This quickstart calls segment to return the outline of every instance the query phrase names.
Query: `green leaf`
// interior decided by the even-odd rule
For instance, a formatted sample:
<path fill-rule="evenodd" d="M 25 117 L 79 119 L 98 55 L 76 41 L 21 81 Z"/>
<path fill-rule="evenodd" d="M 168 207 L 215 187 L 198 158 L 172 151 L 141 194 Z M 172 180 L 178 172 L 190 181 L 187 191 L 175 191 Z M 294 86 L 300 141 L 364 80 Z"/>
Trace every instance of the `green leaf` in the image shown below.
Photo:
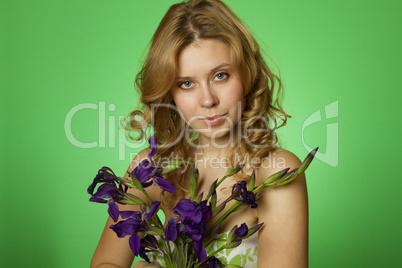
<path fill-rule="evenodd" d="M 128 199 L 123 199 L 118 201 L 118 202 L 122 204 L 134 205 L 138 205 L 139 204 Z"/>
<path fill-rule="evenodd" d="M 196 190 L 198 186 L 198 169 L 197 169 L 195 164 L 191 166 L 189 177 L 190 182 L 189 197 L 190 200 L 193 201 Z"/>
<path fill-rule="evenodd" d="M 159 228 L 154 226 L 150 226 L 147 228 L 149 229 L 144 232 L 145 234 L 154 235 L 164 236 L 166 234 Z"/>
<path fill-rule="evenodd" d="M 226 203 L 223 203 L 213 209 L 211 209 L 211 213 L 212 215 L 210 216 L 214 217 L 220 213 L 225 207 Z"/>
<path fill-rule="evenodd" d="M 135 186 L 132 181 L 129 180 L 125 178 L 119 177 L 117 177 L 117 180 L 122 184 L 127 186 L 131 188 L 135 188 Z"/>
<path fill-rule="evenodd" d="M 225 238 L 226 240 L 227 235 L 226 233 L 219 235 L 217 238 L 215 237 L 217 234 L 220 226 L 218 225 L 213 228 L 214 229 L 209 229 L 207 232 L 207 238 L 204 243 L 206 245 L 207 245 L 214 239 L 221 239 Z M 219 246 L 217 247 L 219 248 L 224 245 L 223 244 Z M 217 243 L 219 244 L 219 240 Z"/>
<path fill-rule="evenodd" d="M 220 262 L 226 266 L 223 267 L 227 267 L 226 263 L 227 265 L 227 258 L 224 256 L 220 256 L 222 257 L 219 257 Z"/>
<path fill-rule="evenodd" d="M 228 257 L 230 254 L 235 248 L 229 248 L 231 249 L 226 249 L 225 252 Z"/>
<path fill-rule="evenodd" d="M 131 204 L 135 205 L 139 205 L 144 204 L 144 201 L 140 198 L 136 196 L 129 193 L 126 193 L 124 194 L 125 200 L 128 200 L 132 202 Z"/>
<path fill-rule="evenodd" d="M 136 176 L 130 173 L 130 176 L 132 180 L 132 182 L 135 188 L 141 191 L 143 191 L 143 187 L 141 183 L 136 177 Z"/>
<path fill-rule="evenodd" d="M 231 230 L 228 235 L 227 242 L 226 244 L 228 244 L 235 240 L 235 233 L 238 228 L 238 227 L 236 224 Z"/>
<path fill-rule="evenodd" d="M 227 237 L 227 233 L 223 233 L 225 234 L 223 237 L 219 236 L 220 240 L 217 240 L 217 244 L 215 245 L 217 245 L 217 249 L 223 247 L 226 242 Z"/>
<path fill-rule="evenodd" d="M 237 265 L 237 264 L 241 264 L 241 255 L 236 255 L 238 256 L 233 257 L 230 261 L 227 267 L 234 268 L 235 268 L 242 267 Z"/>
<path fill-rule="evenodd" d="M 207 199 L 212 196 L 212 194 L 216 191 L 216 187 L 218 180 L 218 179 L 214 181 L 211 185 L 208 192 Z"/>
<path fill-rule="evenodd" d="M 217 198 L 216 190 L 212 195 L 210 201 L 210 206 L 211 210 L 216 208 Z"/>
<path fill-rule="evenodd" d="M 203 196 L 203 192 L 200 194 L 199 194 L 195 200 L 195 202 L 200 203 L 202 200 Z"/>

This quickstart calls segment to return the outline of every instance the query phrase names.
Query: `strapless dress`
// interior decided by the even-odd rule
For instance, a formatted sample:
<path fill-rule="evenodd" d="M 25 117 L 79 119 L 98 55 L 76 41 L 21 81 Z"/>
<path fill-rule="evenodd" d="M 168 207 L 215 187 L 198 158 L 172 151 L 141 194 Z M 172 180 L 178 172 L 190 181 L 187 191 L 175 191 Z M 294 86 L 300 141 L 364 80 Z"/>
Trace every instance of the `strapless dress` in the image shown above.
<path fill-rule="evenodd" d="M 238 247 L 230 249 L 225 249 L 221 251 L 215 255 L 222 263 L 237 266 L 244 268 L 257 268 L 258 256 L 258 240 L 255 236 L 251 236 L 250 238 L 244 239 Z M 212 243 L 206 247 L 207 255 L 212 253 L 224 245 L 228 235 L 230 231 L 223 233 Z M 156 253 L 152 252 L 148 253 L 149 258 L 152 263 L 157 264 L 163 266 L 161 262 L 163 256 L 156 256 Z"/>

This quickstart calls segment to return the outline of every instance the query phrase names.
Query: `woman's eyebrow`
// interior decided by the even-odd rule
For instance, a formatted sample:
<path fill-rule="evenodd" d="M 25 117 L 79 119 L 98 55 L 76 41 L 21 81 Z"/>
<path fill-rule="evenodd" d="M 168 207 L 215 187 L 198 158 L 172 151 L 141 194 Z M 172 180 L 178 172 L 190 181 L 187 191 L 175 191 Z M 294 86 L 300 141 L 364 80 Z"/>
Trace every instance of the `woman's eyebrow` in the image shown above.
<path fill-rule="evenodd" d="M 211 68 L 211 73 L 213 73 L 222 68 L 232 67 L 232 65 L 228 63 L 223 63 L 221 64 L 216 67 L 212 69 Z"/>
<path fill-rule="evenodd" d="M 213 73 L 222 68 L 232 67 L 232 64 L 226 63 L 222 63 L 210 70 L 210 73 Z M 182 77 L 178 76 L 180 77 L 176 77 L 176 80 L 183 80 L 190 79 L 193 77 L 185 76 L 186 77 Z"/>

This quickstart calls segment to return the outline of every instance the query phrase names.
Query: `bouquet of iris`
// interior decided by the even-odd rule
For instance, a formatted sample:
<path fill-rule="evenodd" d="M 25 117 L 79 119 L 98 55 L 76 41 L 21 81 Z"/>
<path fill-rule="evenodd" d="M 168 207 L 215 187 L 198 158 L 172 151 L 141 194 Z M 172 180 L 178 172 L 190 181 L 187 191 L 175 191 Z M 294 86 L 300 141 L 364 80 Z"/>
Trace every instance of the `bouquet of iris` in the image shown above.
<path fill-rule="evenodd" d="M 88 188 L 88 192 L 91 196 L 90 201 L 108 204 L 108 214 L 117 223 L 109 227 L 121 238 L 130 235 L 129 244 L 134 254 L 150 262 L 148 254 L 157 255 L 162 266 L 167 268 L 184 267 L 188 268 L 221 267 L 239 267 L 239 266 L 223 263 L 215 255 L 225 249 L 235 248 L 261 228 L 263 222 L 250 228 L 245 224 L 233 227 L 223 242 L 218 233 L 219 227 L 231 213 L 238 211 L 247 206 L 255 209 L 261 196 L 257 196 L 259 189 L 278 187 L 291 182 L 306 170 L 313 159 L 318 148 L 309 153 L 299 168 L 291 170 L 287 169 L 282 170 L 270 176 L 259 186 L 255 186 L 255 173 L 253 172 L 248 182 L 244 181 L 234 184 L 231 196 L 218 204 L 217 199 L 216 189 L 225 179 L 234 175 L 242 169 L 243 165 L 239 165 L 229 169 L 222 178 L 213 182 L 207 194 L 202 193 L 196 197 L 199 174 L 195 164 L 178 160 L 172 160 L 155 163 L 152 159 L 156 152 L 156 137 L 152 136 L 149 140 L 151 151 L 148 155 L 148 159 L 144 160 L 129 174 L 129 178 L 118 177 L 109 167 L 102 167 Z M 174 185 L 163 178 L 163 176 L 178 169 L 182 164 L 191 164 L 189 175 L 190 186 L 188 199 L 184 198 L 180 200 L 173 210 L 175 216 L 169 220 L 165 227 L 158 215 L 160 202 L 151 200 L 145 189 L 154 183 L 164 190 L 173 194 L 175 190 Z M 142 211 L 123 211 L 119 209 L 116 203 L 124 204 L 139 205 Z M 208 255 L 205 248 L 219 238 L 221 246 Z M 127 192 L 128 188 L 134 188 L 140 191 L 146 196 L 146 201 Z M 231 207 L 224 213 L 220 215 L 228 202 L 235 200 Z M 207 229 L 208 222 L 215 217 L 219 218 Z M 97 184 L 101 184 L 97 189 L 94 193 Z M 118 222 L 119 214 L 122 219 Z M 140 238 L 140 233 L 145 234 Z"/>

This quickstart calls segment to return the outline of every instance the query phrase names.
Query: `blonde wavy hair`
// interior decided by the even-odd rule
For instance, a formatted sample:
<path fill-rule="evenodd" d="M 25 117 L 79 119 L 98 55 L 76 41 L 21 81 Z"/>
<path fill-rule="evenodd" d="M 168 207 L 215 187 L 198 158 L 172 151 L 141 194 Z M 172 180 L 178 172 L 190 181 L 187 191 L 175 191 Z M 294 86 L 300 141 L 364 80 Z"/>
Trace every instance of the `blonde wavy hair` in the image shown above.
<path fill-rule="evenodd" d="M 141 108 L 132 112 L 126 130 L 140 134 L 135 137 L 130 134 L 130 139 L 139 140 L 146 138 L 146 131 L 151 125 L 158 140 L 159 147 L 155 159 L 165 159 L 171 157 L 174 151 L 174 157 L 191 161 L 195 150 L 185 138 L 178 139 L 183 132 L 183 122 L 176 109 L 171 108 L 174 104 L 171 92 L 176 82 L 177 61 L 181 51 L 187 46 L 203 39 L 212 39 L 219 40 L 227 44 L 230 50 L 232 64 L 240 74 L 243 84 L 246 104 L 240 121 L 242 129 L 246 128 L 256 129 L 262 131 L 249 131 L 241 134 L 241 142 L 232 147 L 229 156 L 233 163 L 235 156 L 240 157 L 242 163 L 248 163 L 254 159 L 263 159 L 276 147 L 277 137 L 274 130 L 286 124 L 289 115 L 284 112 L 279 101 L 282 85 L 279 77 L 272 72 L 262 57 L 259 46 L 249 31 L 229 7 L 219 0 L 192 0 L 172 5 L 161 21 L 152 39 L 148 54 L 141 70 L 136 77 L 136 85 L 140 92 Z M 187 174 L 181 173 L 185 175 L 166 178 L 175 184 L 177 191 L 175 200 L 182 198 L 185 192 L 182 186 Z M 193 136 L 192 142 L 196 144 L 197 138 Z M 170 195 L 165 195 L 170 199 Z"/>

